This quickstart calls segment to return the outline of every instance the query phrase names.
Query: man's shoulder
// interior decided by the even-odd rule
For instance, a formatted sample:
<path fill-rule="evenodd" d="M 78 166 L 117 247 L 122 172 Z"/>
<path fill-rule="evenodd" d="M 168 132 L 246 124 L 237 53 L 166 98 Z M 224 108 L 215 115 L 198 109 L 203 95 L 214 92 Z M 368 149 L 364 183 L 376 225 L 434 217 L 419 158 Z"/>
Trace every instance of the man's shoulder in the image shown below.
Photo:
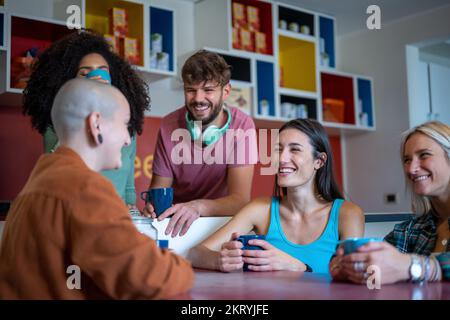
<path fill-rule="evenodd" d="M 238 108 L 236 107 L 231 106 L 227 106 L 227 107 L 230 111 L 233 119 L 232 123 L 232 127 L 236 129 L 239 128 L 254 128 L 255 126 L 254 122 L 252 117 Z"/>
<path fill-rule="evenodd" d="M 162 118 L 160 128 L 171 128 L 169 129 L 175 128 L 179 128 L 180 126 L 180 122 L 184 117 L 185 111 L 185 107 L 183 106 L 168 114 Z"/>

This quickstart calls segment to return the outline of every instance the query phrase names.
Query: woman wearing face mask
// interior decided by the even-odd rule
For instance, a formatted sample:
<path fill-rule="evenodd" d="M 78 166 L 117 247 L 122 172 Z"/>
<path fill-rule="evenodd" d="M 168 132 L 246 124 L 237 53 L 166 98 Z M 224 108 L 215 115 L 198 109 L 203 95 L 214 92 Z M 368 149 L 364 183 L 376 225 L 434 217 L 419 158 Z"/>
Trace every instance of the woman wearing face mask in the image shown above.
<path fill-rule="evenodd" d="M 279 142 L 275 147 L 275 157 L 279 168 L 276 175 L 274 197 L 255 199 L 246 206 L 223 227 L 189 252 L 188 257 L 195 267 L 214 269 L 226 272 L 242 269 L 245 262 L 251 271 L 265 271 L 286 270 L 309 271 L 320 273 L 328 273 L 328 264 L 339 240 L 351 237 L 361 237 L 364 232 L 364 217 L 360 208 L 353 203 L 345 201 L 334 180 L 332 155 L 329 142 L 323 127 L 317 121 L 305 119 L 297 119 L 284 124 L 279 131 Z M 242 243 L 236 240 L 240 235 L 252 232 L 265 236 L 265 240 L 250 240 L 249 245 L 260 246 L 263 250 L 242 250 Z"/>
<path fill-rule="evenodd" d="M 332 276 L 338 280 L 349 280 L 353 282 L 365 284 L 368 276 L 365 270 L 368 266 L 373 265 L 378 267 L 381 273 L 380 279 L 382 284 L 392 283 L 410 280 L 414 282 L 429 281 L 437 281 L 450 278 L 449 226 L 450 222 L 450 126 L 435 121 L 422 124 L 404 133 L 401 145 L 401 155 L 406 181 L 411 193 L 413 211 L 417 216 L 409 221 L 396 225 L 393 231 L 385 237 L 385 242 L 368 244 L 359 248 L 358 252 L 343 256 L 342 249 L 338 249 L 338 256 L 330 266 Z"/>
<path fill-rule="evenodd" d="M 52 152 L 58 147 L 58 138 L 54 132 L 50 114 L 53 101 L 56 94 L 63 84 L 74 77 L 85 77 L 92 71 L 98 73 L 90 79 L 112 84 L 119 89 L 127 99 L 130 105 L 131 116 L 130 120 L 129 131 L 132 138 L 130 145 L 122 149 L 122 167 L 118 170 L 105 170 L 100 172 L 113 183 L 117 192 L 130 209 L 135 209 L 136 197 L 134 182 L 134 163 L 136 151 L 136 134 L 141 134 L 144 117 L 144 111 L 149 109 L 150 101 L 147 84 L 139 78 L 136 72 L 131 68 L 130 64 L 112 51 L 110 46 L 102 36 L 91 31 L 84 30 L 73 33 L 54 43 L 40 55 L 27 86 L 24 91 L 24 114 L 31 116 L 33 127 L 44 136 L 44 146 L 45 152 Z"/>

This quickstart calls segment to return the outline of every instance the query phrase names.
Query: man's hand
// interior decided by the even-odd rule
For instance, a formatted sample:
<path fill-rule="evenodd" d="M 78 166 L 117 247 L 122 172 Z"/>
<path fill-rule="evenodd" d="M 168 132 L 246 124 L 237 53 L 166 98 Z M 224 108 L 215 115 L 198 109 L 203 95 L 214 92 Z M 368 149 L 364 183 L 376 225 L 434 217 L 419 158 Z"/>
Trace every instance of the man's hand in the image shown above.
<path fill-rule="evenodd" d="M 185 203 L 181 203 L 174 205 L 162 213 L 158 218 L 157 218 L 159 222 L 168 217 L 172 217 L 171 218 L 165 232 L 166 236 L 171 233 L 171 236 L 174 237 L 179 233 L 180 236 L 184 236 L 194 221 L 199 218 L 202 206 L 201 200 L 196 200 Z"/>
<path fill-rule="evenodd" d="M 150 202 L 147 202 L 145 205 L 145 206 L 142 213 L 143 215 L 151 218 L 154 219 L 156 218 L 156 214 L 154 210 L 154 208 Z"/>

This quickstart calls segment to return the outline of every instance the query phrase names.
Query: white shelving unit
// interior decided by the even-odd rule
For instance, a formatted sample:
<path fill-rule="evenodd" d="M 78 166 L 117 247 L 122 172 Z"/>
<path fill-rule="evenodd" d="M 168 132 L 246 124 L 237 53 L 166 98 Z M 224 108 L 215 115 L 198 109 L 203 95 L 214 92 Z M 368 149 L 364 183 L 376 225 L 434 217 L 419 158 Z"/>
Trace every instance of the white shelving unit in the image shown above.
<path fill-rule="evenodd" d="M 370 78 L 352 74 L 347 74 L 353 81 L 351 103 L 345 106 L 345 115 L 350 118 L 340 123 L 327 121 L 328 110 L 324 113 L 323 102 L 330 90 L 328 82 L 322 87 L 322 74 L 343 75 L 344 73 L 336 71 L 335 34 L 336 20 L 330 16 L 279 2 L 244 0 L 209 0 L 195 3 L 196 23 L 195 27 L 197 46 L 213 48 L 220 53 L 251 60 L 251 87 L 253 91 L 253 117 L 257 120 L 284 122 L 294 117 L 306 115 L 319 121 L 329 128 L 346 130 L 357 129 L 356 132 L 375 130 L 373 91 L 373 84 Z M 272 27 L 270 43 L 272 47 L 269 55 L 235 49 L 233 42 L 233 23 L 233 3 L 239 3 L 248 6 L 266 5 L 270 10 L 271 21 L 263 23 Z M 261 100 L 268 100 L 257 93 L 273 91 L 274 97 L 269 103 L 269 113 L 261 111 Z M 258 81 L 258 65 L 266 64 L 264 80 Z M 359 95 L 362 95 L 363 104 L 362 111 L 357 109 L 360 99 Z M 271 63 L 274 73 L 268 78 L 267 73 Z M 286 112 L 286 108 L 292 108 L 291 112 Z M 366 112 L 364 118 L 359 115 Z"/>
<path fill-rule="evenodd" d="M 11 78 L 12 60 L 22 55 L 17 53 L 18 48 L 23 51 L 23 40 L 18 42 L 14 39 L 22 37 L 17 32 L 16 19 L 22 19 L 24 24 L 28 24 L 32 27 L 20 28 L 19 33 L 23 34 L 26 39 L 30 41 L 30 49 L 37 42 L 41 51 L 44 47 L 41 42 L 48 42 L 47 46 L 58 38 L 40 39 L 46 36 L 36 32 L 41 25 L 44 30 L 51 29 L 50 25 L 59 30 L 62 35 L 74 32 L 66 27 L 67 20 L 70 15 L 67 11 L 68 6 L 75 5 L 80 8 L 81 27 L 91 27 L 100 21 L 101 27 L 99 31 L 94 27 L 93 29 L 104 34 L 109 33 L 108 16 L 108 8 L 115 6 L 129 7 L 130 11 L 129 21 L 130 27 L 130 36 L 136 35 L 140 36 L 141 65 L 136 65 L 136 69 L 142 74 L 145 79 L 151 82 L 161 79 L 176 76 L 177 70 L 177 58 L 175 24 L 176 18 L 176 13 L 174 9 L 152 4 L 151 2 L 139 0 L 129 0 L 125 1 L 107 0 L 100 1 L 94 0 L 14 0 L 0 7 L 1 36 L 0 49 L 0 65 L 3 72 L 0 76 L 0 99 L 4 104 L 20 105 L 22 89 L 17 87 Z M 163 34 L 162 50 L 168 52 L 168 69 L 152 68 L 150 64 L 150 56 L 151 36 L 152 32 Z M 142 16 L 134 14 L 141 11 Z M 62 27 L 67 32 L 61 32 Z M 137 21 L 139 25 L 134 25 Z M 28 32 L 29 36 L 25 36 Z"/>

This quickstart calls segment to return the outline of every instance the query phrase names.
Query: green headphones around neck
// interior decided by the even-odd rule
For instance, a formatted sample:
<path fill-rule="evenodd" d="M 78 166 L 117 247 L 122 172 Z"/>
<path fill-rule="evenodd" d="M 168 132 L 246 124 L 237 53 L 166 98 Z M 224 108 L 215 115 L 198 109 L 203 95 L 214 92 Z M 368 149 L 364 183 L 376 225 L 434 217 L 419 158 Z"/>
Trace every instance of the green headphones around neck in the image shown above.
<path fill-rule="evenodd" d="M 224 126 L 220 128 L 214 125 L 208 127 L 202 132 L 201 127 L 195 123 L 199 121 L 192 121 L 189 116 L 189 112 L 186 112 L 185 116 L 187 125 L 187 129 L 189 130 L 191 136 L 194 141 L 201 139 L 204 144 L 208 146 L 217 142 L 220 138 L 227 130 L 231 122 L 232 118 L 230 110 L 224 106 L 223 110 L 224 109 L 227 113 L 227 121 Z"/>

